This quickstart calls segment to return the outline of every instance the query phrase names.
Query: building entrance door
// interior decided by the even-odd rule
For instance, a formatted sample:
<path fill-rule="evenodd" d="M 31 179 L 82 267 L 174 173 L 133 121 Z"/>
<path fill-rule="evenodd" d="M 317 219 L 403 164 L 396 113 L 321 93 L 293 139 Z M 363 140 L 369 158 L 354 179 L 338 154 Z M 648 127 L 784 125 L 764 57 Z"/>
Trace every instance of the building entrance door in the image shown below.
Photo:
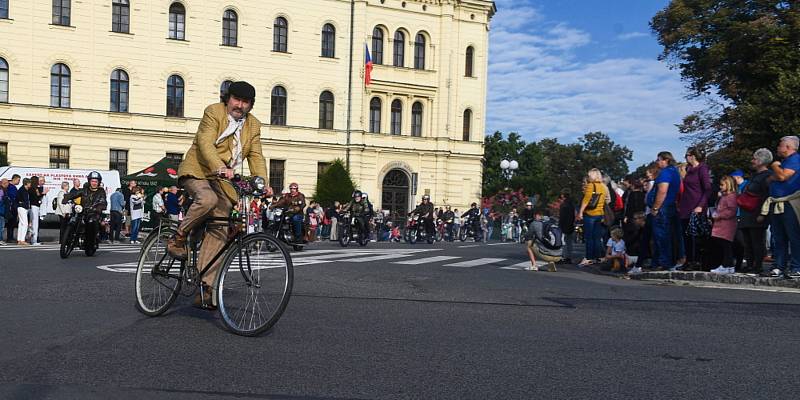
<path fill-rule="evenodd" d="M 382 209 L 389 210 L 390 214 L 388 219 L 392 221 L 394 225 L 402 227 L 405 219 L 409 211 L 408 209 L 410 192 L 410 188 L 408 176 L 401 170 L 395 169 L 388 172 L 384 178 L 382 184 Z"/>

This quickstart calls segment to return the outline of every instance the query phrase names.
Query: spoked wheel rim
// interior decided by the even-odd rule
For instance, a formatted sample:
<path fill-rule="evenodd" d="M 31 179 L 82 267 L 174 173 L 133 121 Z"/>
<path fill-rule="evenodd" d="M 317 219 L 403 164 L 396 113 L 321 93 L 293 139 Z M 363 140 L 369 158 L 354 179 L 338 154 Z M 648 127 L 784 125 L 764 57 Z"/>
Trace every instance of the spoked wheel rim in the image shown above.
<path fill-rule="evenodd" d="M 74 245 L 74 238 L 73 234 L 74 230 L 74 226 L 69 225 L 66 229 L 62 238 L 60 248 L 60 257 L 65 258 L 69 257 L 73 249 Z"/>
<path fill-rule="evenodd" d="M 349 244 L 350 240 L 350 229 L 347 225 L 343 226 L 341 231 L 339 240 L 341 247 L 345 247 Z"/>
<path fill-rule="evenodd" d="M 291 293 L 293 282 L 293 269 L 290 255 L 279 243 L 269 236 L 261 234 L 251 234 L 243 239 L 241 246 L 236 245 L 231 248 L 225 257 L 217 282 L 216 297 L 223 323 L 234 333 L 245 336 L 255 336 L 271 328 L 279 319 L 287 306 Z"/>
<path fill-rule="evenodd" d="M 177 297 L 182 281 L 181 263 L 168 255 L 166 251 L 166 243 L 173 234 L 172 230 L 162 230 L 159 235 L 155 230 L 143 244 L 140 253 L 136 273 L 136 292 L 137 308 L 143 313 L 150 316 L 160 315 L 168 309 Z M 154 270 L 157 265 L 158 269 Z"/>

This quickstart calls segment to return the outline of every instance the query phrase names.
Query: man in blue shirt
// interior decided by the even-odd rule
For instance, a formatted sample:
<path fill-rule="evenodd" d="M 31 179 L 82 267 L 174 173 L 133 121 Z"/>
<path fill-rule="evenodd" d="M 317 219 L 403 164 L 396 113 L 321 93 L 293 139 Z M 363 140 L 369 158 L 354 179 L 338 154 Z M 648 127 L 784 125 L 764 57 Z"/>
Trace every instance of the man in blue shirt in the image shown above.
<path fill-rule="evenodd" d="M 17 174 L 13 174 L 8 186 L 8 189 L 5 194 L 8 198 L 7 204 L 7 208 L 10 208 L 11 212 L 6 211 L 6 240 L 13 244 L 14 231 L 18 224 L 16 208 L 16 199 L 18 191 L 17 185 L 19 185 L 21 177 Z"/>
<path fill-rule="evenodd" d="M 110 209 L 111 237 L 112 243 L 120 241 L 120 232 L 122 228 L 122 218 L 126 203 L 122 188 L 118 188 L 110 197 Z"/>
<path fill-rule="evenodd" d="M 789 202 L 784 202 L 783 213 L 778 214 L 773 211 L 770 217 L 771 231 L 775 241 L 775 267 L 780 270 L 789 269 L 785 273 L 788 278 L 800 279 L 800 223 L 796 214 Z M 781 139 L 776 152 L 782 160 L 773 162 L 770 167 L 773 173 L 773 180 L 770 186 L 770 197 L 779 198 L 793 195 L 800 190 L 800 154 L 796 153 L 800 145 L 800 139 L 796 136 L 786 136 Z M 791 258 L 787 264 L 788 253 L 791 253 Z"/>
<path fill-rule="evenodd" d="M 659 174 L 654 181 L 655 199 L 651 207 L 651 212 L 653 216 L 653 234 L 657 257 L 653 261 L 653 268 L 658 269 L 674 269 L 675 256 L 673 252 L 673 242 L 680 229 L 678 220 L 676 203 L 681 181 L 680 175 L 674 158 L 670 152 L 660 152 L 656 161 L 660 169 Z M 678 258 L 683 257 L 679 253 Z"/>
<path fill-rule="evenodd" d="M 170 220 L 177 222 L 179 221 L 180 206 L 180 202 L 178 194 L 178 190 L 176 186 L 171 186 L 168 193 L 166 194 L 165 205 L 166 210 Z"/>

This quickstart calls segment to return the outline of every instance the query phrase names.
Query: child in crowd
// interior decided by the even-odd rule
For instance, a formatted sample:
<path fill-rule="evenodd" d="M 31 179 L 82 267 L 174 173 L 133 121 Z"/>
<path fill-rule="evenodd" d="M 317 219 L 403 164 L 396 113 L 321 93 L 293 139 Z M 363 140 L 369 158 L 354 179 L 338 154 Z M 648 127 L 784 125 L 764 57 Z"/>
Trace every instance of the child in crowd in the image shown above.
<path fill-rule="evenodd" d="M 713 249 L 716 249 L 716 254 L 715 261 L 720 261 L 720 266 L 710 271 L 711 273 L 724 274 L 733 274 L 735 271 L 733 253 L 733 242 L 736 234 L 737 224 L 737 185 L 732 177 L 725 175 L 720 182 L 720 189 L 719 198 L 716 209 L 712 216 L 713 221 L 712 236 Z"/>
<path fill-rule="evenodd" d="M 625 249 L 628 264 L 631 268 L 629 272 L 634 274 L 642 272 L 640 257 L 643 253 L 645 242 L 646 217 L 644 212 L 636 212 L 628 222 L 624 224 L 623 233 L 623 238 L 625 245 Z"/>
<path fill-rule="evenodd" d="M 618 228 L 611 229 L 610 237 L 607 243 L 607 248 L 605 260 L 611 268 L 612 272 L 627 271 L 628 262 L 626 252 L 626 245 L 623 238 L 624 236 L 622 229 Z"/>
<path fill-rule="evenodd" d="M 401 235 L 400 230 L 398 226 L 391 226 L 391 221 L 386 224 L 391 227 L 390 239 L 388 239 L 392 242 L 400 242 L 401 238 Z"/>

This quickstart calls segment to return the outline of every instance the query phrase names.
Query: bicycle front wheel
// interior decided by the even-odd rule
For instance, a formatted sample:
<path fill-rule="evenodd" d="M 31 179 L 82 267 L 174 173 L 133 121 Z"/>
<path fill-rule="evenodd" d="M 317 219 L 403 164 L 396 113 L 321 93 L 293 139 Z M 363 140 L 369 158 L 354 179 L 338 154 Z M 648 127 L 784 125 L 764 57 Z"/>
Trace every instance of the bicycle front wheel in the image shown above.
<path fill-rule="evenodd" d="M 181 287 L 182 277 L 181 262 L 171 257 L 166 250 L 167 242 L 175 232 L 170 229 L 160 229 L 152 231 L 141 247 L 136 273 L 135 287 L 137 307 L 141 312 L 149 316 L 158 316 L 167 310 L 175 300 Z"/>
<path fill-rule="evenodd" d="M 291 294 L 293 282 L 293 267 L 290 254 L 280 243 L 271 236 L 261 233 L 255 233 L 244 237 L 240 244 L 232 246 L 225 256 L 217 281 L 217 302 L 222 320 L 228 329 L 237 334 L 245 336 L 255 336 L 269 329 L 279 320 L 287 305 Z"/>

